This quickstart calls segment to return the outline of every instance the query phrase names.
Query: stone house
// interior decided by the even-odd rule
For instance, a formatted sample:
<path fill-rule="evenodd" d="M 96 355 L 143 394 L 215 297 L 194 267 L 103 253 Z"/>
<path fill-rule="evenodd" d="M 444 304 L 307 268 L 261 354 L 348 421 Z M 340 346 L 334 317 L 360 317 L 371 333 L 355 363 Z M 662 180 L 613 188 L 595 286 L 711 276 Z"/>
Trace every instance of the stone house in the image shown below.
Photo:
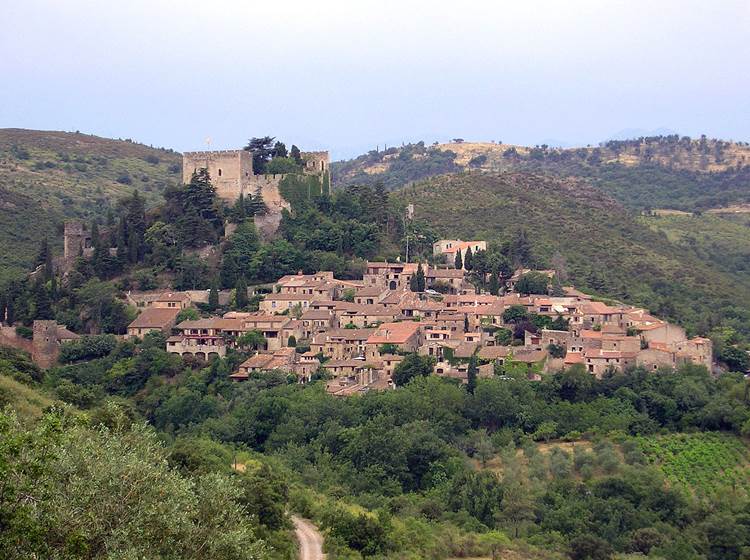
<path fill-rule="evenodd" d="M 170 333 L 176 322 L 177 317 L 182 308 L 177 306 L 177 301 L 174 307 L 158 307 L 155 302 L 154 306 L 145 309 L 128 325 L 126 338 L 138 337 L 142 337 L 150 332 L 156 331 L 166 333 Z M 172 302 L 160 302 L 164 305 Z"/>

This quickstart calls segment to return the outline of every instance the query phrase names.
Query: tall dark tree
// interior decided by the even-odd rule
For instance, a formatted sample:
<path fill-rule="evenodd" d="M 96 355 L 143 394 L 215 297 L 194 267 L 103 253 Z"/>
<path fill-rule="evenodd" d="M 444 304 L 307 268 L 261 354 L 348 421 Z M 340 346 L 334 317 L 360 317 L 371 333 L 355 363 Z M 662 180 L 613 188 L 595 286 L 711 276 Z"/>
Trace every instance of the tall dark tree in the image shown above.
<path fill-rule="evenodd" d="M 458 270 L 464 269 L 463 268 L 463 262 L 461 252 L 462 251 L 458 250 L 457 249 L 454 261 L 454 268 Z"/>
<path fill-rule="evenodd" d="M 302 164 L 302 160 L 301 153 L 299 149 L 296 145 L 292 145 L 289 156 L 298 164 L 300 165 Z"/>
<path fill-rule="evenodd" d="M 264 174 L 267 163 L 272 159 L 274 152 L 274 137 L 267 136 L 265 137 L 254 137 L 250 139 L 244 150 L 251 152 L 253 160 L 253 168 L 254 174 Z"/>
<path fill-rule="evenodd" d="M 52 302 L 45 284 L 41 279 L 35 283 L 33 293 L 33 301 L 35 308 L 34 319 L 52 319 L 53 317 Z"/>
<path fill-rule="evenodd" d="M 248 303 L 247 287 L 247 283 L 244 276 L 240 276 L 236 284 L 236 293 L 235 297 L 236 301 L 236 308 L 241 310 L 247 307 Z"/>
<path fill-rule="evenodd" d="M 471 247 L 468 247 L 464 258 L 464 268 L 468 271 L 472 271 L 473 267 L 473 256 L 472 252 Z"/>
<path fill-rule="evenodd" d="M 490 277 L 489 284 L 488 288 L 491 295 L 499 295 L 500 285 L 499 278 L 497 272 L 492 272 Z"/>
<path fill-rule="evenodd" d="M 211 312 L 217 309 L 219 305 L 219 296 L 216 279 L 214 280 L 210 289 L 208 299 L 208 307 Z"/>
<path fill-rule="evenodd" d="M 467 389 L 470 394 L 474 394 L 477 384 L 478 367 L 477 360 L 477 355 L 475 352 L 471 357 L 468 365 L 467 374 Z"/>
<path fill-rule="evenodd" d="M 522 228 L 517 230 L 509 246 L 509 255 L 514 266 L 518 267 L 525 266 L 531 266 L 533 258 L 532 255 L 532 247 L 525 229 Z"/>
<path fill-rule="evenodd" d="M 272 157 L 276 158 L 277 157 L 286 158 L 288 155 L 287 149 L 284 143 L 280 141 L 276 141 L 274 145 Z"/>
<path fill-rule="evenodd" d="M 43 265 L 43 274 L 45 281 L 49 280 L 53 276 L 54 270 L 52 256 L 47 237 L 46 235 L 40 243 L 40 247 L 36 262 L 37 265 Z"/>
<path fill-rule="evenodd" d="M 419 263 L 417 269 L 416 273 L 411 277 L 410 282 L 410 287 L 411 291 L 416 292 L 424 292 L 426 287 L 425 282 L 425 276 L 423 268 L 421 263 Z"/>

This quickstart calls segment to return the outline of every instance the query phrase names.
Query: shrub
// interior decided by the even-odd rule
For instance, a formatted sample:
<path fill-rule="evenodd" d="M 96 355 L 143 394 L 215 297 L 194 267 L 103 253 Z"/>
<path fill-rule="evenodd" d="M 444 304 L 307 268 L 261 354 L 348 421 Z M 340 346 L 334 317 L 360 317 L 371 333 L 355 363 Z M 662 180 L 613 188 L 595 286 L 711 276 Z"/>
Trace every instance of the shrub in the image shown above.
<path fill-rule="evenodd" d="M 61 345 L 60 356 L 60 361 L 64 363 L 69 363 L 77 361 L 103 357 L 109 354 L 117 346 L 117 340 L 115 336 L 111 335 L 94 335 L 90 336 L 85 336 L 77 340 L 67 342 Z"/>

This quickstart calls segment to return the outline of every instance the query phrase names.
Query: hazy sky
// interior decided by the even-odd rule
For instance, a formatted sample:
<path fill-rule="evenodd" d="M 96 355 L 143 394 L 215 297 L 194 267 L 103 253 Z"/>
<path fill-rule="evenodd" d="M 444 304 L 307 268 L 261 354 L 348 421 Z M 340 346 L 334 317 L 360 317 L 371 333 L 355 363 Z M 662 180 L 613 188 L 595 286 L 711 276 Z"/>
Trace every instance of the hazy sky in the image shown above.
<path fill-rule="evenodd" d="M 273 1 L 46 0 L 0 0 L 0 127 L 75 130 L 182 150 L 201 149 L 210 135 L 214 148 L 241 147 L 250 136 L 273 135 L 306 149 L 329 148 L 335 158 L 351 156 L 375 147 L 423 139 L 428 142 L 456 137 L 530 144 L 546 142 L 595 143 L 626 129 L 652 130 L 662 127 L 682 133 L 750 141 L 750 0 L 505 1 Z"/>

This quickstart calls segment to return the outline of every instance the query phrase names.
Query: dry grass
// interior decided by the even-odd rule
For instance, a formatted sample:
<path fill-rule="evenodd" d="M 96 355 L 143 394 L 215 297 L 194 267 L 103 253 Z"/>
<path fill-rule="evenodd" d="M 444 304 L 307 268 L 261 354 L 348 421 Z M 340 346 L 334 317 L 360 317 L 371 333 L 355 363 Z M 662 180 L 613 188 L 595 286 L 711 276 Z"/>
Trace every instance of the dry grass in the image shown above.
<path fill-rule="evenodd" d="M 55 403 L 56 401 L 40 392 L 11 378 L 4 375 L 0 375 L 0 405 L 7 405 L 16 412 L 21 419 L 26 420 L 34 420 L 40 418 L 43 414 L 44 410 Z"/>

